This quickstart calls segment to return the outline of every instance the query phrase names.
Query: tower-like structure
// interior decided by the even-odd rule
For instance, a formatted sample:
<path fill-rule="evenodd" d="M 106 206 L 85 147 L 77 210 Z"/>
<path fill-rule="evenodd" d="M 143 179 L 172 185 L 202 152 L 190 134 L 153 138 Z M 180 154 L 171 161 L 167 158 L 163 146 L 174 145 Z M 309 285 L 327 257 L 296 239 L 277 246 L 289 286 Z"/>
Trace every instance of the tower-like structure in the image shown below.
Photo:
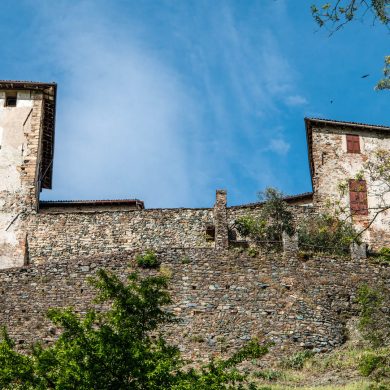
<path fill-rule="evenodd" d="M 309 161 L 313 187 L 313 204 L 320 208 L 326 208 L 337 202 L 344 208 L 351 217 L 353 222 L 358 229 L 365 229 L 364 239 L 375 246 L 384 246 L 390 244 L 390 215 L 389 211 L 377 213 L 382 204 L 390 204 L 390 193 L 386 193 L 380 182 L 374 180 L 366 168 L 366 163 L 375 160 L 378 150 L 390 150 L 390 127 L 350 122 L 343 122 L 334 120 L 305 118 L 309 157 Z"/>
<path fill-rule="evenodd" d="M 30 214 L 37 212 L 39 207 L 39 195 L 42 188 L 51 188 L 52 178 L 56 93 L 56 84 L 19 81 L 0 81 L 0 267 L 5 268 L 23 265 L 28 251 L 27 244 L 26 229 L 23 228 L 23 224 Z"/>

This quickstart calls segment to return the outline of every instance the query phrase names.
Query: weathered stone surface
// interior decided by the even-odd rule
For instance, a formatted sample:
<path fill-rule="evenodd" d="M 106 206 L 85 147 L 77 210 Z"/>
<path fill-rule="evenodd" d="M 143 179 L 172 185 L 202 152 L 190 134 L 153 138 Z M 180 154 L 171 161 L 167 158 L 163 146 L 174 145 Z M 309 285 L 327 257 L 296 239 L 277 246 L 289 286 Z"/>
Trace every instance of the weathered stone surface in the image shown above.
<path fill-rule="evenodd" d="M 202 359 L 236 349 L 252 337 L 275 342 L 274 353 L 278 354 L 290 349 L 307 348 L 326 351 L 342 344 L 345 336 L 345 322 L 357 314 L 356 293 L 358 286 L 364 283 L 390 288 L 390 268 L 374 265 L 366 260 L 343 260 L 330 257 L 323 257 L 301 262 L 296 257 L 286 258 L 279 255 L 263 256 L 252 258 L 232 250 L 220 251 L 212 249 L 164 249 L 157 253 L 164 269 L 169 269 L 171 274 L 170 289 L 174 302 L 170 309 L 183 321 L 165 328 L 165 333 L 170 340 L 179 346 L 185 356 Z M 50 342 L 56 336 L 44 316 L 48 308 L 73 306 L 78 312 L 84 313 L 94 294 L 86 279 L 100 268 L 112 270 L 123 278 L 136 267 L 133 252 L 123 252 L 115 256 L 99 256 L 81 259 L 57 259 L 42 265 L 17 268 L 0 271 L 0 325 L 6 325 L 20 347 L 41 339 Z M 144 274 L 159 272 L 137 269 Z"/>
<path fill-rule="evenodd" d="M 354 179 L 360 173 L 367 184 L 368 206 L 368 215 L 353 215 L 353 223 L 360 229 L 367 227 L 369 222 L 374 218 L 379 206 L 384 203 L 389 205 L 390 199 L 390 193 L 382 197 L 384 187 L 377 181 L 373 181 L 369 174 L 363 169 L 365 162 L 375 159 L 375 154 L 379 149 L 390 150 L 390 141 L 388 128 L 381 130 L 377 128 L 368 126 L 336 126 L 329 124 L 320 126 L 313 126 L 311 144 L 313 163 L 312 168 L 313 180 L 314 206 L 321 208 L 327 208 L 331 204 L 339 202 L 340 206 L 348 211 L 350 202 L 348 188 L 344 193 L 339 189 L 340 184 L 347 183 L 349 179 Z M 390 209 L 379 214 L 363 235 L 364 241 L 370 243 L 373 248 L 379 248 L 385 246 L 390 246 Z M 347 134 L 359 135 L 360 145 L 360 153 L 347 153 Z"/>

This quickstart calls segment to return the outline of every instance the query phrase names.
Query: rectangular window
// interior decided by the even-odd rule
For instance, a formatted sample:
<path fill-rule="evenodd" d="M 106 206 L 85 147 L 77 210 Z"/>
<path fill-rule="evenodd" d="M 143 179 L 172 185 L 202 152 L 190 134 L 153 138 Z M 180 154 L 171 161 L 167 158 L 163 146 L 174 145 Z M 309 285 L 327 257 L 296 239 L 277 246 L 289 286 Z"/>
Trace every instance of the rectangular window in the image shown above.
<path fill-rule="evenodd" d="M 358 180 L 350 179 L 349 182 L 350 204 L 350 208 L 352 215 L 368 215 L 367 189 L 366 180 Z"/>
<path fill-rule="evenodd" d="M 6 94 L 5 105 L 7 107 L 16 107 L 17 103 L 17 95 L 14 93 L 8 94 L 8 93 Z"/>
<path fill-rule="evenodd" d="M 350 153 L 360 153 L 360 144 L 359 135 L 346 135 L 347 147 L 347 152 Z"/>

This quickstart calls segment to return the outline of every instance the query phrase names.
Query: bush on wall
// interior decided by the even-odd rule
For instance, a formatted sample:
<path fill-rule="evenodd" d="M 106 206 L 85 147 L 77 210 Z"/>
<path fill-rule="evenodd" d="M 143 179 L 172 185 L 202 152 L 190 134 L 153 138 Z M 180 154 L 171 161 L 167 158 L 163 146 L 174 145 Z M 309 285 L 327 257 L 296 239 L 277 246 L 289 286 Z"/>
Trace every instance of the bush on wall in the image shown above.
<path fill-rule="evenodd" d="M 320 214 L 322 215 L 312 216 L 299 224 L 298 230 L 299 247 L 304 250 L 309 250 L 315 252 L 319 252 L 343 255 L 349 253 L 351 243 L 358 241 L 356 230 L 350 222 L 342 220 L 335 216 L 327 214 Z"/>
<path fill-rule="evenodd" d="M 294 232 L 293 215 L 289 209 L 287 203 L 283 200 L 284 196 L 279 190 L 272 188 L 266 188 L 264 192 L 259 193 L 259 199 L 264 202 L 261 210 L 258 216 L 245 215 L 236 219 L 234 226 L 240 235 L 249 238 L 259 245 L 271 248 L 281 248 L 282 244 L 282 235 L 283 231 L 287 232 L 291 236 Z"/>

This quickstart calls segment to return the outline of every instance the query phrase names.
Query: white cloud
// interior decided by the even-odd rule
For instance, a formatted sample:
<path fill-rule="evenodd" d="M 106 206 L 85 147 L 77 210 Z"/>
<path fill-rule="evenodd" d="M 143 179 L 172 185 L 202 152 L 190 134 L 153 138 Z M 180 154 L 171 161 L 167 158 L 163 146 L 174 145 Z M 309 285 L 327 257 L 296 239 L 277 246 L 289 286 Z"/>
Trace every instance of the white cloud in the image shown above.
<path fill-rule="evenodd" d="M 161 206 L 173 205 L 179 199 L 185 203 L 190 200 L 190 181 L 187 169 L 188 163 L 183 132 L 185 128 L 189 128 L 193 113 L 196 109 L 174 71 L 156 57 L 150 49 L 116 26 L 115 20 L 108 20 L 101 14 L 88 7 L 67 7 L 62 19 L 45 26 L 51 29 L 52 60 L 55 67 L 63 72 L 63 81 L 59 86 L 58 101 L 55 178 L 52 194 L 46 193 L 45 197 L 56 198 L 72 197 L 81 198 L 122 198 L 137 197 L 146 201 L 146 205 Z"/>
<path fill-rule="evenodd" d="M 288 152 L 290 148 L 290 144 L 288 143 L 284 140 L 280 138 L 278 139 L 272 139 L 267 149 L 276 153 L 280 155 L 286 155 Z"/>
<path fill-rule="evenodd" d="M 287 97 L 285 103 L 289 106 L 295 107 L 298 106 L 302 106 L 308 104 L 308 102 L 306 98 L 300 95 L 291 95 Z"/>
<path fill-rule="evenodd" d="M 54 191 L 43 195 L 47 198 L 112 198 L 136 196 L 146 201 L 146 207 L 202 205 L 207 206 L 215 188 L 236 188 L 244 181 L 262 182 L 261 187 L 271 184 L 275 165 L 267 155 L 258 155 L 261 147 L 280 155 L 287 154 L 290 146 L 283 138 L 283 132 L 272 132 L 283 122 L 282 113 L 286 96 L 297 98 L 295 72 L 279 45 L 273 30 L 256 28 L 263 23 L 256 17 L 248 25 L 238 19 L 233 5 L 201 3 L 191 9 L 192 18 L 188 14 L 188 7 L 179 2 L 169 9 L 164 5 L 158 6 L 158 17 L 166 24 L 160 29 L 153 25 L 153 14 L 137 5 L 137 11 L 143 18 L 114 14 L 124 6 L 111 7 L 102 2 L 87 1 L 72 3 L 63 1 L 47 7 L 44 14 L 40 5 L 37 9 L 42 17 L 41 45 L 50 56 L 53 66 L 62 76 L 59 84 Z M 254 2 L 252 15 L 265 15 L 264 9 Z M 279 8 L 269 7 L 273 18 Z"/>

